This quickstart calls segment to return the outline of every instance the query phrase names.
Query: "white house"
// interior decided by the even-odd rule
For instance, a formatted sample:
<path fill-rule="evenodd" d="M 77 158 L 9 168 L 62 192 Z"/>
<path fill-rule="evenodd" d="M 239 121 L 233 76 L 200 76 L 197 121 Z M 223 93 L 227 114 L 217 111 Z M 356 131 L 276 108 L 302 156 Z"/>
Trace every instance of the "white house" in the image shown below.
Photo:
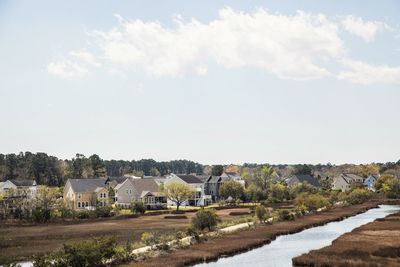
<path fill-rule="evenodd" d="M 9 192 L 10 190 L 19 191 L 18 194 L 22 194 L 28 198 L 29 199 L 35 197 L 38 187 L 35 180 L 7 180 L 0 185 L 0 192 L 5 193 Z"/>
<path fill-rule="evenodd" d="M 175 182 L 182 183 L 186 184 L 194 189 L 195 193 L 193 197 L 187 201 L 186 201 L 180 205 L 182 206 L 203 206 L 208 205 L 211 201 L 211 197 L 210 195 L 206 195 L 204 189 L 204 182 L 194 175 L 180 174 L 175 174 L 171 173 L 167 178 L 164 183 L 166 187 L 171 183 Z M 168 205 L 170 206 L 175 205 L 175 203 L 168 199 Z"/>

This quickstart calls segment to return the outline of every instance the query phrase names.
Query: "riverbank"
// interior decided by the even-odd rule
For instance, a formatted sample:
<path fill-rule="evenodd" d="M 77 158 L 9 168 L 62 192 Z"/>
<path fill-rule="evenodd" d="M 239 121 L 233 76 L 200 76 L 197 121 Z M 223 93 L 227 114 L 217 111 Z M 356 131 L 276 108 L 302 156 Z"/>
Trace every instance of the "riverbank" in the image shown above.
<path fill-rule="evenodd" d="M 323 225 L 329 222 L 342 220 L 345 218 L 361 213 L 378 206 L 383 201 L 379 200 L 373 201 L 372 200 L 363 204 L 345 207 L 337 207 L 315 214 L 304 216 L 294 221 L 286 221 L 280 222 L 270 225 L 260 225 L 256 228 L 243 231 L 232 234 L 217 237 L 201 243 L 193 245 L 186 249 L 176 250 L 165 256 L 147 259 L 141 262 L 135 262 L 125 266 L 185 266 L 203 262 L 216 260 L 221 257 L 234 255 L 269 243 L 280 235 L 296 233 L 308 228 Z"/>
<path fill-rule="evenodd" d="M 400 266 L 400 213 L 396 213 L 370 223 L 355 229 L 349 233 L 344 234 L 332 242 L 332 245 L 308 253 L 300 256 L 293 259 L 293 266 L 349 266 L 353 267 L 360 266 L 380 266 L 384 267 L 391 266 Z"/>

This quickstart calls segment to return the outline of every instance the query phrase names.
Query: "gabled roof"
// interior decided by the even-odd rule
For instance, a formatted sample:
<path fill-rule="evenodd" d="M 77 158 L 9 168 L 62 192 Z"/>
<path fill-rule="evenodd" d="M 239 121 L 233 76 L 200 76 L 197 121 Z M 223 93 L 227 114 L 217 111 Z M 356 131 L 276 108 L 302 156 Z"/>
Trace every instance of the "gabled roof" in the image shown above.
<path fill-rule="evenodd" d="M 210 176 L 208 180 L 206 181 L 209 183 L 217 183 L 222 179 L 221 176 Z"/>
<path fill-rule="evenodd" d="M 160 191 L 159 190 L 159 186 L 156 182 L 155 179 L 150 178 L 142 179 L 135 179 L 129 178 L 129 180 L 133 187 L 138 193 L 138 194 L 142 194 L 143 191 L 156 192 Z"/>
<path fill-rule="evenodd" d="M 69 179 L 70 184 L 74 192 L 93 192 L 100 187 L 101 188 L 106 186 L 106 179 L 104 178 L 90 178 L 86 179 Z"/>
<path fill-rule="evenodd" d="M 26 179 L 22 180 L 10 180 L 10 182 L 11 182 L 18 187 L 20 186 L 22 187 L 26 186 L 24 187 L 34 186 L 36 185 L 36 181 L 35 180 L 31 180 Z"/>
<path fill-rule="evenodd" d="M 364 180 L 364 178 L 358 175 L 349 173 L 344 173 L 340 175 L 339 176 L 334 178 L 335 179 L 342 178 L 345 182 L 349 184 L 354 181 L 357 180 L 365 181 Z"/>
<path fill-rule="evenodd" d="M 189 184 L 194 184 L 203 183 L 200 179 L 193 175 L 179 174 L 174 174 L 178 177 L 184 181 Z"/>
<path fill-rule="evenodd" d="M 197 175 L 196 177 L 203 182 L 204 182 L 208 181 L 211 176 L 209 175 Z"/>
<path fill-rule="evenodd" d="M 316 187 L 320 186 L 318 180 L 314 177 L 308 174 L 296 174 L 298 175 L 293 175 L 287 179 L 289 180 L 287 181 L 288 185 L 293 185 L 299 182 L 300 183 L 302 183 L 307 182 L 307 183 Z"/>

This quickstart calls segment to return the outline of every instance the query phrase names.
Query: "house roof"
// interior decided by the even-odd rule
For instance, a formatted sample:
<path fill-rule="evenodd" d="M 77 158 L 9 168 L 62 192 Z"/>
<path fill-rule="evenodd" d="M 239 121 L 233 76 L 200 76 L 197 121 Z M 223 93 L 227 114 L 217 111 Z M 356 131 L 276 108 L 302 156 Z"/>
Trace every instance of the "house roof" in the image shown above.
<path fill-rule="evenodd" d="M 140 198 L 144 198 L 143 197 L 151 195 L 151 196 L 160 197 L 164 197 L 165 195 L 165 194 L 161 192 L 157 192 L 143 191 L 141 194 Z"/>
<path fill-rule="evenodd" d="M 106 179 L 104 178 L 89 178 L 87 179 L 69 179 L 69 181 L 74 192 L 93 192 L 100 187 L 101 188 L 105 187 L 106 185 Z"/>
<path fill-rule="evenodd" d="M 296 175 L 292 175 L 292 176 L 288 178 L 288 184 L 291 185 L 295 184 L 295 183 L 299 182 L 301 183 L 306 182 L 311 185 L 318 187 L 319 185 L 319 184 L 318 180 L 314 177 L 308 174 L 300 174 Z"/>
<path fill-rule="evenodd" d="M 187 183 L 192 184 L 203 183 L 199 178 L 193 175 L 180 174 L 176 174 L 176 176 L 177 176 L 181 179 Z"/>
<path fill-rule="evenodd" d="M 144 191 L 154 192 L 158 192 L 159 190 L 159 186 L 153 178 L 139 179 L 132 179 L 130 178 L 129 180 L 136 191 L 140 194 Z"/>
<path fill-rule="evenodd" d="M 10 180 L 10 182 L 11 182 L 18 187 L 19 186 L 34 186 L 36 185 L 36 181 L 34 180 L 22 179 L 24 180 Z"/>
<path fill-rule="evenodd" d="M 204 182 L 208 181 L 211 176 L 209 175 L 200 175 L 196 176 L 197 178 L 203 182 Z"/>
<path fill-rule="evenodd" d="M 355 180 L 364 180 L 364 178 L 358 175 L 349 173 L 344 173 L 339 176 L 340 177 L 345 181 L 345 182 L 349 184 Z"/>

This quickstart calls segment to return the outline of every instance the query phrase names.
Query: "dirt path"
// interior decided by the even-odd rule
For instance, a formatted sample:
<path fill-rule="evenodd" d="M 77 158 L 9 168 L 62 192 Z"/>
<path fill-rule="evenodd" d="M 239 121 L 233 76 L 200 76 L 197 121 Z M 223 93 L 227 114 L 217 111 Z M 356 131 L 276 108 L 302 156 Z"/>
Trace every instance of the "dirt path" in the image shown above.
<path fill-rule="evenodd" d="M 252 248 L 258 247 L 270 242 L 279 235 L 298 232 L 304 229 L 325 224 L 332 221 L 336 221 L 360 213 L 377 206 L 378 202 L 372 201 L 370 202 L 344 208 L 334 208 L 317 214 L 305 216 L 294 221 L 280 222 L 272 225 L 264 226 L 260 226 L 256 228 L 212 239 L 202 243 L 193 245 L 187 249 L 177 250 L 164 257 L 154 258 L 148 259 L 142 262 L 134 263 L 125 266 L 185 266 L 205 261 L 215 260 L 222 255 L 232 255 L 246 251 Z"/>
<path fill-rule="evenodd" d="M 187 219 L 164 219 L 165 215 L 147 216 L 136 218 L 115 220 L 113 219 L 75 224 L 54 224 L 35 226 L 12 226 L 0 227 L 0 264 L 11 261 L 21 261 L 27 259 L 31 259 L 33 255 L 47 253 L 55 250 L 61 247 L 64 242 L 84 240 L 91 237 L 108 236 L 115 236 L 119 242 L 126 242 L 127 240 L 138 241 L 143 232 L 175 233 L 177 231 L 186 229 L 191 218 L 195 212 L 186 212 Z M 230 209 L 216 211 L 217 213 L 224 221 L 238 218 L 241 216 L 230 216 L 228 213 L 238 211 L 250 211 L 246 208 Z"/>
<path fill-rule="evenodd" d="M 375 266 L 389 267 L 400 266 L 400 212 L 375 221 L 355 229 L 351 232 L 343 235 L 333 241 L 332 245 L 308 253 L 293 259 L 295 266 L 350 266 L 354 267 Z"/>

